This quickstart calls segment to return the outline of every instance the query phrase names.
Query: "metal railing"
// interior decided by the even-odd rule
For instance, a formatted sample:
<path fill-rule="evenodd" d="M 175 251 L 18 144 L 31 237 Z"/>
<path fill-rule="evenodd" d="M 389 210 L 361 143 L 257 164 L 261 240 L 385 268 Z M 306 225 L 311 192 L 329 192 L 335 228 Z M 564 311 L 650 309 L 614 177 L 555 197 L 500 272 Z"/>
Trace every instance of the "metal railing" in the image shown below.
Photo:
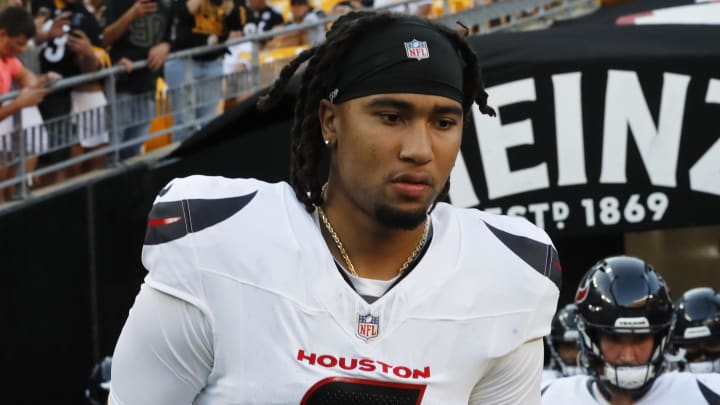
<path fill-rule="evenodd" d="M 106 157 L 108 167 L 115 167 L 123 161 L 122 151 L 140 145 L 153 138 L 198 128 L 216 116 L 213 112 L 200 116 L 194 115 L 199 107 L 217 105 L 221 101 L 254 93 L 270 83 L 293 55 L 263 63 L 259 44 L 278 36 L 329 24 L 340 16 L 329 16 L 323 20 L 312 23 L 295 24 L 244 38 L 235 38 L 219 44 L 190 49 L 170 54 L 167 60 L 180 59 L 188 60 L 193 57 L 246 44 L 250 55 L 240 69 L 198 82 L 193 81 L 192 63 L 185 63 L 185 83 L 179 87 L 167 89 L 166 99 L 174 102 L 170 109 L 162 110 L 148 108 L 159 97 L 156 92 L 136 95 L 120 99 L 116 92 L 117 77 L 125 72 L 125 66 L 115 66 L 95 72 L 62 79 L 50 87 L 51 92 L 72 88 L 81 84 L 102 81 L 107 105 L 49 120 L 24 128 L 20 111 L 14 115 L 14 127 L 9 139 L 0 135 L 0 167 L 11 165 L 15 167 L 16 175 L 12 178 L 0 181 L 0 189 L 16 186 L 14 199 L 26 199 L 30 194 L 28 180 L 70 167 L 92 159 Z M 502 30 L 517 29 L 535 21 L 552 20 L 581 10 L 596 7 L 598 0 L 499 0 L 450 14 L 450 0 L 443 0 L 443 14 L 435 20 L 455 29 L 459 28 L 457 21 L 474 28 L 477 33 L 488 33 Z M 24 163 L 26 159 L 60 150 L 82 141 L 82 136 L 93 136 L 107 131 L 109 141 L 106 145 L 26 173 Z M 129 126 L 147 123 L 160 116 L 180 117 L 181 113 L 184 121 L 128 140 L 121 139 L 120 132 Z M 407 6 L 420 0 L 407 0 L 382 7 L 377 10 Z M 16 98 L 19 92 L 15 91 L 0 97 L 0 103 Z M 147 61 L 132 62 L 133 71 L 146 67 Z"/>

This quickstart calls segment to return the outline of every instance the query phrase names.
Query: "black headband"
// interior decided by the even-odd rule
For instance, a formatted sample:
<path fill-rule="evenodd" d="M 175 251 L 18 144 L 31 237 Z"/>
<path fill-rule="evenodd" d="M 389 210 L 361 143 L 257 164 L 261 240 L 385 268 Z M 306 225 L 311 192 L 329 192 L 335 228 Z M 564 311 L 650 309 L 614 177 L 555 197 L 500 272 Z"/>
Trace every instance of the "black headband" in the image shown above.
<path fill-rule="evenodd" d="M 339 63 L 337 76 L 330 87 L 327 98 L 335 104 L 355 98 L 376 94 L 397 93 L 413 93 L 443 96 L 463 103 L 463 63 L 451 41 L 431 26 L 422 22 L 402 21 L 366 34 Z"/>

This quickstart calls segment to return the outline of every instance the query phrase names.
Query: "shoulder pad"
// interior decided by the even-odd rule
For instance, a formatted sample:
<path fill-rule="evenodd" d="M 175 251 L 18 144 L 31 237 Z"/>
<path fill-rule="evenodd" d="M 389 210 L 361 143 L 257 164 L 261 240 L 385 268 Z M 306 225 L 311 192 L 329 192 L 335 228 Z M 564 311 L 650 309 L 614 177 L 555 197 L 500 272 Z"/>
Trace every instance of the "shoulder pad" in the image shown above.
<path fill-rule="evenodd" d="M 194 176 L 183 179 L 175 179 L 161 189 L 149 214 L 144 245 L 157 245 L 178 239 L 189 233 L 197 232 L 222 222 L 237 213 L 253 200 L 258 191 L 259 182 L 254 182 L 256 187 L 245 184 L 246 180 L 234 180 L 201 176 Z M 209 192 L 203 194 L 203 189 Z M 202 196 L 207 198 L 198 198 Z"/>

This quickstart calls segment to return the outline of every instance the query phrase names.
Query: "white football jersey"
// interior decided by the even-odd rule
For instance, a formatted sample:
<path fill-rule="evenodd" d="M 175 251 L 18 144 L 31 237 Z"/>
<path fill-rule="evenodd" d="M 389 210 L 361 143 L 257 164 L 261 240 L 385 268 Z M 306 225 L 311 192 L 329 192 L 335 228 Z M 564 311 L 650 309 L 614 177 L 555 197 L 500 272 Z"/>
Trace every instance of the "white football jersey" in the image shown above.
<path fill-rule="evenodd" d="M 467 404 L 472 390 L 493 366 L 494 360 L 519 348 L 524 343 L 548 335 L 558 298 L 559 265 L 554 247 L 545 232 L 521 218 L 492 215 L 473 209 L 460 209 L 441 202 L 431 214 L 433 236 L 419 263 L 396 285 L 370 305 L 343 279 L 321 234 L 316 214 L 308 214 L 287 183 L 268 184 L 257 180 L 194 176 L 171 181 L 160 193 L 151 212 L 142 260 L 149 272 L 145 281 L 149 286 L 196 306 L 206 317 L 212 331 L 213 365 L 206 385 L 195 401 L 200 404 L 258 403 L 309 404 L 324 403 L 379 403 L 400 398 L 400 403 L 425 404 Z"/>
<path fill-rule="evenodd" d="M 676 372 L 667 372 L 658 376 L 647 393 L 636 401 L 634 405 L 672 405 L 685 404 L 689 405 L 704 404 L 720 404 L 720 374 L 699 374 Z M 544 386 L 542 394 L 542 404 L 562 405 L 593 404 L 610 404 L 597 387 L 597 383 L 594 377 L 584 375 L 557 379 Z"/>

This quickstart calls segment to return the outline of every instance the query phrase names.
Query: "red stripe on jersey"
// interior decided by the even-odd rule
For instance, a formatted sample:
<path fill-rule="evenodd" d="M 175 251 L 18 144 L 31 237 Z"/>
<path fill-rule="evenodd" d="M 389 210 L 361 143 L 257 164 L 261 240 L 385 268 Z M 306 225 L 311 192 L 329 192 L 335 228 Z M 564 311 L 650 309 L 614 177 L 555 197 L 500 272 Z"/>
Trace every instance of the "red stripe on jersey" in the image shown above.
<path fill-rule="evenodd" d="M 179 216 L 178 217 L 174 217 L 157 219 L 149 219 L 148 222 L 148 226 L 152 227 L 170 224 L 181 220 L 183 218 Z"/>

